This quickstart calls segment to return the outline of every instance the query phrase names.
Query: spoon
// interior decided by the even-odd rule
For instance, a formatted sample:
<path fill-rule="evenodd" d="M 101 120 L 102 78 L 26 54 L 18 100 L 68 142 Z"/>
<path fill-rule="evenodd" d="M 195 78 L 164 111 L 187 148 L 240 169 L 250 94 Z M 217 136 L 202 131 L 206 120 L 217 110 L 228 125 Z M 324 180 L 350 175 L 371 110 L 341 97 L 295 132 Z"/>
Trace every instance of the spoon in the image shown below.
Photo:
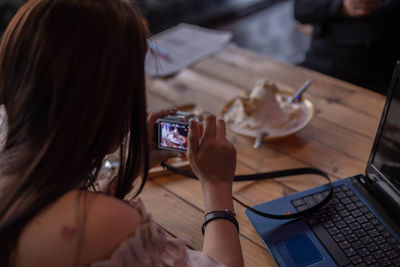
<path fill-rule="evenodd" d="M 298 101 L 303 93 L 307 90 L 312 83 L 312 81 L 311 80 L 307 80 L 296 92 L 293 97 L 289 99 L 289 103 L 293 104 L 294 103 Z"/>
<path fill-rule="evenodd" d="M 263 140 L 265 136 L 269 135 L 269 133 L 267 132 L 260 132 L 257 136 L 254 143 L 253 148 L 255 149 L 261 146 Z"/>

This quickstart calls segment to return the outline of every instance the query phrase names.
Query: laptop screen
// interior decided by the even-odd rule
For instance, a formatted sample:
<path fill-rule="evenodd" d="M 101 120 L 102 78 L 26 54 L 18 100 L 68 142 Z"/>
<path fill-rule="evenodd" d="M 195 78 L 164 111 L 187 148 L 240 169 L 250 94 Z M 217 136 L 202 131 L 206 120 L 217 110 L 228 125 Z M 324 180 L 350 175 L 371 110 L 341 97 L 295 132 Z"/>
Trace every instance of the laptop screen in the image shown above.
<path fill-rule="evenodd" d="M 374 167 L 385 176 L 386 179 L 400 192 L 400 83 L 399 72 L 395 71 L 391 86 L 392 88 L 389 102 L 386 103 L 387 107 L 386 119 L 384 117 L 380 135 L 375 144 L 375 154 L 371 162 Z"/>

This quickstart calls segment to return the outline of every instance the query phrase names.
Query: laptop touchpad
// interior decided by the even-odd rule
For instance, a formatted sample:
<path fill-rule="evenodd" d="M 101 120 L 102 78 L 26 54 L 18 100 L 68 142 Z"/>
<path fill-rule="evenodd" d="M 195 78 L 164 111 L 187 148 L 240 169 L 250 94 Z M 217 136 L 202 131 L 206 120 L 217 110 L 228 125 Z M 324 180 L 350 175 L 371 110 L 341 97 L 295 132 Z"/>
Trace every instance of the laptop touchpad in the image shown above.
<path fill-rule="evenodd" d="M 310 239 L 305 233 L 303 233 L 283 240 L 278 243 L 280 243 L 277 247 L 281 255 L 289 254 L 289 255 L 297 266 L 306 266 L 323 260 L 322 256 Z"/>

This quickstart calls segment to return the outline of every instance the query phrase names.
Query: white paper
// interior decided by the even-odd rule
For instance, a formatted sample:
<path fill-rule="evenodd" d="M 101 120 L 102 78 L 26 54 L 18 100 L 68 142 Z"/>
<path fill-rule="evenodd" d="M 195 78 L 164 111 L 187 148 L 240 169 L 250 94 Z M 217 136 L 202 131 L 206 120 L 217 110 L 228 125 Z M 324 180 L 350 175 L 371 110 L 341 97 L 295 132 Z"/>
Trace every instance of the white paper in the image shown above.
<path fill-rule="evenodd" d="M 146 56 L 146 62 L 145 66 L 146 74 L 151 77 L 162 77 L 174 74 L 200 60 L 209 56 L 224 47 L 230 42 L 232 35 L 230 32 L 223 32 L 204 28 L 197 26 L 182 23 L 161 33 L 154 36 L 149 39 L 149 45 L 152 49 L 150 49 Z M 149 52 L 153 50 L 153 53 Z"/>

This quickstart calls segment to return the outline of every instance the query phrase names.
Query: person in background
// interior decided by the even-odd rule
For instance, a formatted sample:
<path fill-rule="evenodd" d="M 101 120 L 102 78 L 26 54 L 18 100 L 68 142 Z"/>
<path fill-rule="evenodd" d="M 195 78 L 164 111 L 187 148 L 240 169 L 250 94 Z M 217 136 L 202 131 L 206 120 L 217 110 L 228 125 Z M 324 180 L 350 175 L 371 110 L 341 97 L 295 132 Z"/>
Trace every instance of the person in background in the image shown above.
<path fill-rule="evenodd" d="M 0 41 L 0 104 L 4 104 L 7 116 L 7 134 L 4 146 L 0 153 L 0 266 L 32 267 L 96 266 L 100 267 L 159 266 L 244 266 L 232 200 L 232 185 L 236 164 L 236 151 L 225 135 L 225 124 L 210 114 L 203 114 L 204 125 L 194 121 L 190 125 L 188 156 L 193 170 L 200 179 L 203 191 L 205 208 L 214 218 L 203 223 L 204 237 L 203 251 L 188 250 L 184 241 L 170 236 L 154 223 L 139 200 L 132 200 L 143 189 L 149 168 L 167 157 L 176 156 L 175 152 L 156 150 L 154 125 L 157 119 L 177 112 L 171 109 L 146 116 L 146 103 L 144 62 L 147 49 L 147 31 L 144 20 L 135 4 L 127 0 L 29 0 L 19 10 L 9 24 Z M 119 149 L 119 172 L 108 187 L 108 194 L 95 192 L 94 187 L 104 157 Z M 135 180 L 141 181 L 139 188 L 132 188 Z"/>
<path fill-rule="evenodd" d="M 314 25 L 313 37 L 310 48 L 306 55 L 306 60 L 299 65 L 362 86 L 380 93 L 385 94 L 387 89 L 395 62 L 400 59 L 400 27 L 396 26 L 400 24 L 400 1 L 395 0 L 295 0 L 294 11 L 295 18 L 301 23 Z"/>

